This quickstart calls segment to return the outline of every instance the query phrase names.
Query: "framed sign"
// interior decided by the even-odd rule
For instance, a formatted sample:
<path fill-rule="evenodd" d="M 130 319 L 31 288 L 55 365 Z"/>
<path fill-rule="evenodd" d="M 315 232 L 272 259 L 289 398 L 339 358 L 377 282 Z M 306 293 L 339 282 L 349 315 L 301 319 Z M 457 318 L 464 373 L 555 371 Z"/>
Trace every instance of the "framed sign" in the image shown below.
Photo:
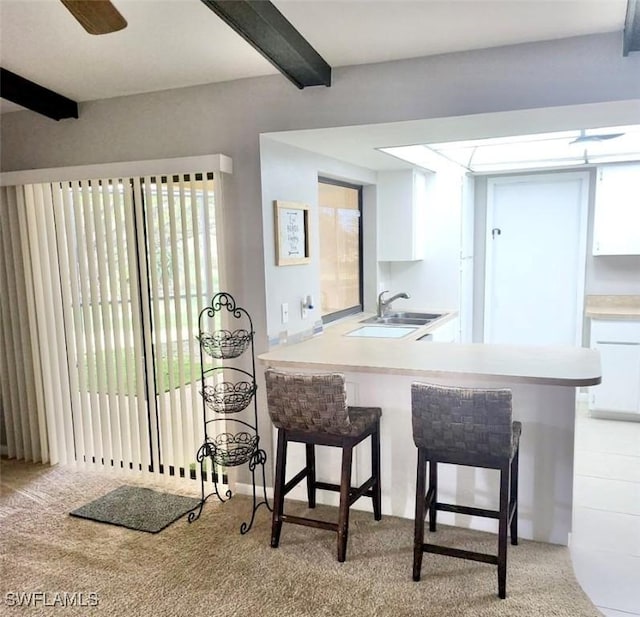
<path fill-rule="evenodd" d="M 276 266 L 305 264 L 310 262 L 309 245 L 309 206 L 300 203 L 275 200 L 274 204 L 275 218 L 275 238 Z"/>

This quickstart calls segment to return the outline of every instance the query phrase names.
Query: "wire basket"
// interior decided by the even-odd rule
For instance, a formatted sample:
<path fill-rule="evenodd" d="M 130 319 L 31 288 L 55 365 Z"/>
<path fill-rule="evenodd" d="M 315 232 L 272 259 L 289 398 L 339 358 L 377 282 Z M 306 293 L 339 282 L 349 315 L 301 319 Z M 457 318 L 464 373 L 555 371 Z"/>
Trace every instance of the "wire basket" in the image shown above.
<path fill-rule="evenodd" d="M 214 411 L 218 413 L 228 414 L 237 413 L 245 409 L 251 401 L 256 391 L 256 385 L 254 382 L 240 381 L 235 383 L 227 382 L 221 382 L 214 385 L 207 385 L 203 387 L 201 394 L 207 406 Z"/>
<path fill-rule="evenodd" d="M 238 466 L 248 462 L 253 455 L 257 447 L 258 439 L 257 435 L 242 431 L 236 434 L 224 433 L 218 435 L 212 443 L 211 454 L 216 464 L 226 467 Z"/>
<path fill-rule="evenodd" d="M 207 354 L 215 358 L 222 359 L 234 358 L 240 356 L 247 348 L 252 338 L 252 333 L 244 329 L 238 329 L 231 331 L 222 329 L 209 333 L 202 333 L 197 337 L 202 347 Z"/>

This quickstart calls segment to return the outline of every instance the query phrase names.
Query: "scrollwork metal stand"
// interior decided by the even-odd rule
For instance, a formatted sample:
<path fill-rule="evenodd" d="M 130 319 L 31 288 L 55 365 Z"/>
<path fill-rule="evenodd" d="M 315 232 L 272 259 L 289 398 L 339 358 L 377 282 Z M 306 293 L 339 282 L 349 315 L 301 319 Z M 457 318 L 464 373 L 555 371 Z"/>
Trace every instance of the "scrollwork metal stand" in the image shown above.
<path fill-rule="evenodd" d="M 265 466 L 267 458 L 266 453 L 259 445 L 255 371 L 254 336 L 252 320 L 246 310 L 237 306 L 233 297 L 224 291 L 213 296 L 211 303 L 200 312 L 198 338 L 200 345 L 201 381 L 202 385 L 204 440 L 196 455 L 200 467 L 201 493 L 200 503 L 187 515 L 190 523 L 198 519 L 208 498 L 214 495 L 223 503 L 233 496 L 229 488 L 222 495 L 218 486 L 218 470 L 247 464 L 252 477 L 252 492 L 253 504 L 250 520 L 241 524 L 239 533 L 244 534 L 251 530 L 258 508 L 263 504 L 271 511 L 266 494 L 266 481 Z M 229 319 L 244 320 L 250 328 L 225 329 L 221 327 L 221 311 L 227 311 Z M 250 351 L 251 361 L 251 372 L 232 365 L 231 361 L 243 355 L 246 351 Z M 207 494 L 205 465 L 207 460 L 211 460 L 213 491 Z M 256 484 L 256 471 L 259 466 L 262 471 L 262 500 L 259 500 Z M 248 419 L 241 419 L 236 415 L 247 409 L 253 402 L 253 415 Z M 215 431 L 222 424 L 224 431 Z"/>

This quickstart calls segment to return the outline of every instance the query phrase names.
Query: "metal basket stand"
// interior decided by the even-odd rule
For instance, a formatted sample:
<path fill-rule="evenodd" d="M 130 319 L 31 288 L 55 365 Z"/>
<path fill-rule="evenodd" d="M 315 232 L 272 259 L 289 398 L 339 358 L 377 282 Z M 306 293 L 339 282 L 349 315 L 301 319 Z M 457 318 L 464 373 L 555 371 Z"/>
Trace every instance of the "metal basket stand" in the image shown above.
<path fill-rule="evenodd" d="M 253 504 L 250 520 L 241 524 L 239 533 L 244 534 L 251 529 L 258 508 L 263 504 L 271 511 L 266 494 L 266 477 L 265 473 L 266 453 L 259 445 L 255 371 L 255 358 L 253 342 L 254 331 L 251 318 L 245 309 L 237 306 L 233 297 L 224 291 L 213 296 L 211 303 L 200 312 L 198 337 L 200 352 L 204 440 L 195 457 L 200 465 L 201 501 L 188 515 L 188 521 L 192 522 L 198 519 L 208 498 L 214 495 L 223 503 L 233 496 L 229 488 L 222 496 L 218 487 L 218 470 L 248 464 L 252 479 Z M 223 310 L 229 321 L 236 320 L 250 328 L 241 327 L 233 330 L 217 328 L 210 332 L 210 324 L 220 325 Z M 250 352 L 251 372 L 234 365 L 234 361 L 247 352 Z M 207 493 L 205 464 L 208 458 L 212 463 L 213 491 Z M 259 499 L 256 484 L 256 470 L 261 467 L 263 497 Z M 223 432 L 215 430 L 224 425 Z"/>

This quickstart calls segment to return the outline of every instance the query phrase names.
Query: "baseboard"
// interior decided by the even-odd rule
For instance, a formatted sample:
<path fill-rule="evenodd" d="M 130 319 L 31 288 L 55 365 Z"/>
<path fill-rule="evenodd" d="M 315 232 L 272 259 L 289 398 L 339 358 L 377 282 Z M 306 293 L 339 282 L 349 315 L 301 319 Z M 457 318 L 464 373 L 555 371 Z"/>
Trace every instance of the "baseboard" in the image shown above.
<path fill-rule="evenodd" d="M 589 410 L 589 416 L 593 418 L 600 419 L 613 420 L 631 422 L 640 422 L 640 413 L 615 411 L 595 410 Z"/>
<path fill-rule="evenodd" d="M 252 496 L 253 494 L 253 486 L 249 484 L 245 483 L 237 483 L 233 486 L 232 491 L 237 494 Z M 262 486 L 255 486 L 256 494 L 256 498 L 260 499 L 264 497 L 263 490 Z M 268 499 L 273 499 L 273 491 L 272 487 L 266 487 L 266 494 Z"/>

